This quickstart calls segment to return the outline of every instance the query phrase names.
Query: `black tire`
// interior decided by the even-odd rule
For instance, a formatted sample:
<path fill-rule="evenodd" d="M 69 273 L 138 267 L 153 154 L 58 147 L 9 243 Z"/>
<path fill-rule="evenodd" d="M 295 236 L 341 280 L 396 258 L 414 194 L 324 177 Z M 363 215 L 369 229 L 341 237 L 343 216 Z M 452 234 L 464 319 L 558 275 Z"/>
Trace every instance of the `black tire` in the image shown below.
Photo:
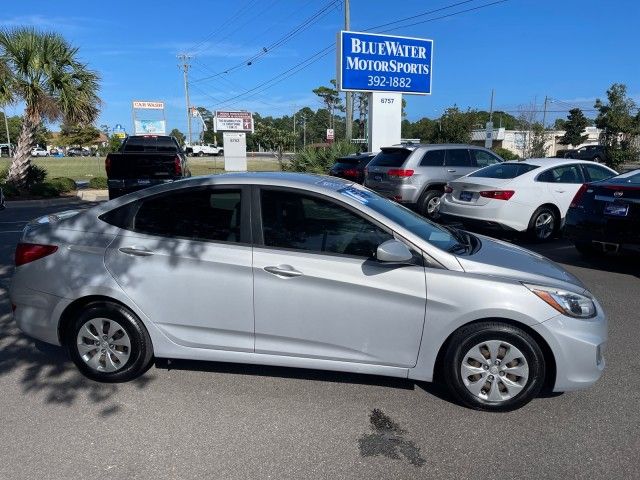
<path fill-rule="evenodd" d="M 448 345 L 442 366 L 442 376 L 450 393 L 458 402 L 473 409 L 498 412 L 514 410 L 522 407 L 538 395 L 544 384 L 546 367 L 544 356 L 540 347 L 530 335 L 521 329 L 501 322 L 482 322 L 468 325 L 455 332 Z M 492 340 L 507 342 L 518 349 L 523 355 L 529 369 L 528 378 L 522 389 L 511 398 L 501 401 L 489 401 L 473 394 L 464 384 L 461 372 L 462 363 L 468 351 L 478 344 Z"/>
<path fill-rule="evenodd" d="M 560 220 L 557 213 L 553 208 L 542 206 L 535 211 L 531 217 L 527 231 L 527 235 L 531 241 L 542 242 L 552 240 L 558 233 L 560 225 Z M 536 228 L 536 224 L 540 221 L 540 222 L 544 221 L 544 218 L 549 218 L 549 215 L 553 222 L 550 231 L 542 233 L 539 229 Z"/>
<path fill-rule="evenodd" d="M 440 196 L 442 198 L 443 192 L 439 190 L 427 190 L 422 196 L 419 201 L 418 208 L 420 214 L 427 218 L 432 220 L 438 217 L 437 210 L 432 210 L 439 202 Z"/>
<path fill-rule="evenodd" d="M 108 188 L 108 196 L 109 200 L 120 197 L 122 195 L 121 191 L 116 189 Z"/>
<path fill-rule="evenodd" d="M 204 152 L 202 151 L 198 152 L 197 155 L 198 157 L 202 157 L 204 156 Z"/>
<path fill-rule="evenodd" d="M 151 365 L 153 357 L 153 349 L 150 337 L 145 327 L 135 314 L 128 309 L 118 304 L 110 302 L 92 302 L 86 306 L 70 324 L 65 333 L 65 346 L 70 357 L 82 374 L 95 381 L 112 383 L 129 381 L 143 374 Z M 82 359 L 78 349 L 77 340 L 78 333 L 85 323 L 94 319 L 100 319 L 113 320 L 122 326 L 129 338 L 131 347 L 128 360 L 124 366 L 113 372 L 101 372 L 93 369 Z"/>
<path fill-rule="evenodd" d="M 219 150 L 219 151 L 217 155 L 219 156 L 223 156 L 224 154 L 224 150 Z"/>

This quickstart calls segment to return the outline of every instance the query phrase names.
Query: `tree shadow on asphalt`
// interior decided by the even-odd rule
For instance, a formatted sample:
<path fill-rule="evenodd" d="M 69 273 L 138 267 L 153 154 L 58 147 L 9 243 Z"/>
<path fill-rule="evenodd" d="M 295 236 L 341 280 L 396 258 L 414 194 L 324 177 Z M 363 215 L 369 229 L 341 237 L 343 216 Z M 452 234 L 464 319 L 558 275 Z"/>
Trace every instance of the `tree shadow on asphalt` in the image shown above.
<path fill-rule="evenodd" d="M 63 348 L 52 345 L 29 338 L 20 332 L 10 315 L 6 314 L 0 317 L 0 376 L 6 376 L 17 373 L 24 395 L 44 394 L 45 403 L 70 406 L 83 397 L 100 407 L 99 416 L 108 417 L 118 413 L 121 408 L 113 398 L 119 389 L 119 385 L 94 382 L 82 376 L 68 358 Z M 133 383 L 138 388 L 143 388 L 154 379 L 148 374 L 137 379 Z"/>

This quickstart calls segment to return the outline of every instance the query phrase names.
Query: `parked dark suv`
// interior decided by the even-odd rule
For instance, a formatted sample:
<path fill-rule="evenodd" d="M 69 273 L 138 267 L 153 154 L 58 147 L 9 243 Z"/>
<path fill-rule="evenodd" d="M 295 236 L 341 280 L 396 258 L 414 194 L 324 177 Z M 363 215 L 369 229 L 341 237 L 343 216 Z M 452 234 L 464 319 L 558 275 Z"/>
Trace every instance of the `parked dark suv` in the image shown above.
<path fill-rule="evenodd" d="M 370 162 L 366 169 L 364 185 L 383 195 L 413 208 L 426 217 L 434 218 L 445 186 L 449 182 L 480 168 L 505 161 L 490 150 L 477 146 L 461 144 L 408 144 L 382 148 L 380 153 Z"/>
<path fill-rule="evenodd" d="M 568 158 L 586 160 L 593 161 L 599 163 L 604 162 L 606 157 L 604 147 L 600 145 L 587 145 L 573 150 L 569 150 L 564 153 L 564 158 Z"/>
<path fill-rule="evenodd" d="M 366 152 L 364 153 L 356 154 L 343 157 L 337 158 L 335 163 L 329 172 L 330 175 L 343 178 L 362 184 L 364 181 L 364 174 L 365 168 L 376 155 L 376 153 Z"/>

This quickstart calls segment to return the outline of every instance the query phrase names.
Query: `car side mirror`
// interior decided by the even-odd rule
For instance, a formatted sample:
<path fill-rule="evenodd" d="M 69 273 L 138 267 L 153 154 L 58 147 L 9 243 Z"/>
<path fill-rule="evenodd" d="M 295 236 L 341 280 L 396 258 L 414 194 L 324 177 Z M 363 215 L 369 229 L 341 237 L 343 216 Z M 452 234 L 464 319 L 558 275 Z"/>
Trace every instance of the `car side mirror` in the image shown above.
<path fill-rule="evenodd" d="M 402 263 L 407 262 L 413 259 L 413 254 L 405 244 L 395 239 L 391 239 L 384 242 L 378 246 L 376 253 L 377 260 L 381 262 L 394 263 Z"/>

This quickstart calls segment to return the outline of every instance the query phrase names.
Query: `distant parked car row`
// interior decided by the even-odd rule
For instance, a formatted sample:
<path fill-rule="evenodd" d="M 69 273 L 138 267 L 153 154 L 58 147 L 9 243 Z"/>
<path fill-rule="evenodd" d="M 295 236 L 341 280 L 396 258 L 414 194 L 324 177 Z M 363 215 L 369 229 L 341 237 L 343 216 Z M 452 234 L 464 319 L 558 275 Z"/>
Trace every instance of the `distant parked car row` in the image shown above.
<path fill-rule="evenodd" d="M 31 156 L 34 157 L 62 156 L 67 156 L 71 157 L 76 156 L 93 156 L 94 152 L 88 148 L 82 147 L 72 147 L 67 149 L 65 154 L 63 149 L 52 148 L 50 151 L 40 147 L 34 147 L 31 151 Z"/>
<path fill-rule="evenodd" d="M 384 148 L 379 154 L 367 153 L 338 158 L 329 174 L 360 183 L 437 221 L 462 225 L 467 228 L 493 229 L 527 234 L 534 241 L 546 241 L 552 239 L 565 227 L 566 234 L 574 243 L 579 251 L 586 254 L 640 250 L 640 170 L 621 175 L 604 165 L 593 164 L 605 158 L 601 146 L 584 147 L 567 154 L 584 156 L 584 160 L 569 158 L 546 158 L 506 162 L 490 150 L 470 145 L 400 145 Z"/>

